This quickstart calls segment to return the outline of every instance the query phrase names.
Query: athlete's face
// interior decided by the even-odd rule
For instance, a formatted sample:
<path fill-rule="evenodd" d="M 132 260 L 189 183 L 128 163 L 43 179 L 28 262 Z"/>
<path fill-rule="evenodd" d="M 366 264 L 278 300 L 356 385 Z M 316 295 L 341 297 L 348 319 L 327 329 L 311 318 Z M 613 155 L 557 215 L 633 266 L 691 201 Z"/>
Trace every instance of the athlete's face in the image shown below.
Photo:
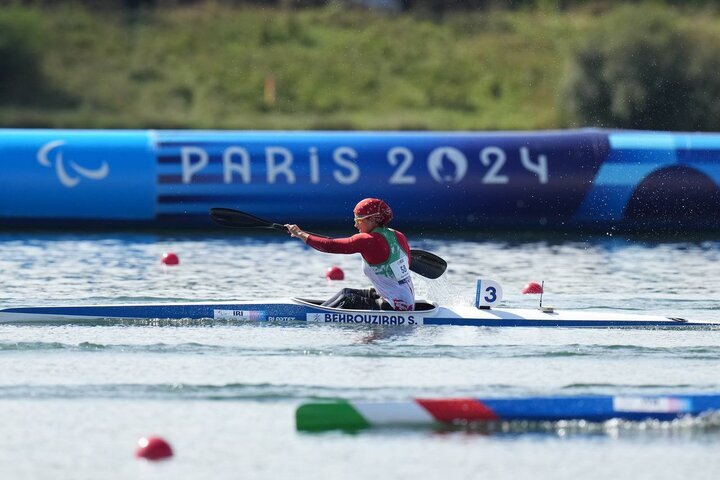
<path fill-rule="evenodd" d="M 360 233 L 369 233 L 377 227 L 377 221 L 372 217 L 354 217 L 355 225 L 356 229 L 357 228 Z"/>

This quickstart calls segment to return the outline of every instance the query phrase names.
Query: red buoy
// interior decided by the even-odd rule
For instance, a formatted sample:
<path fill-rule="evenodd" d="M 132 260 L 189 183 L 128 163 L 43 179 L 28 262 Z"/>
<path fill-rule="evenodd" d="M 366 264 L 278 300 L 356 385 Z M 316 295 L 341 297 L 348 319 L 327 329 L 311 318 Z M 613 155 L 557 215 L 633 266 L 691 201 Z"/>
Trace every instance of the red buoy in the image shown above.
<path fill-rule="evenodd" d="M 522 290 L 522 294 L 542 294 L 543 292 L 543 288 L 539 283 L 535 282 L 530 282 L 524 286 Z"/>
<path fill-rule="evenodd" d="M 168 252 L 163 255 L 161 262 L 162 264 L 170 266 L 177 265 L 179 264 L 179 260 L 178 256 L 174 253 L 170 252 Z"/>
<path fill-rule="evenodd" d="M 138 447 L 135 453 L 136 457 L 154 461 L 165 459 L 173 456 L 173 452 L 171 447 L 167 441 L 160 437 L 151 436 L 149 437 L 141 437 L 138 442 Z"/>
<path fill-rule="evenodd" d="M 342 269 L 336 266 L 331 266 L 326 272 L 326 278 L 329 280 L 343 280 L 344 278 L 344 273 Z"/>

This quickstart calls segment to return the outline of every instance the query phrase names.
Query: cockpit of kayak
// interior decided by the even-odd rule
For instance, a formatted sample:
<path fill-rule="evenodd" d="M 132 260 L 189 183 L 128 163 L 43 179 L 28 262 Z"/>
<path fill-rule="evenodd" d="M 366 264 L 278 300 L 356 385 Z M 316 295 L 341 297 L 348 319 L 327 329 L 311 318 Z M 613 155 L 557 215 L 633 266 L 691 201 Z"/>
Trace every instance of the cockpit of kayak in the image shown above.
<path fill-rule="evenodd" d="M 340 311 L 344 312 L 349 311 L 354 311 L 371 312 L 376 310 L 349 310 L 323 306 L 323 300 L 293 297 L 292 300 L 298 303 L 318 308 L 326 309 L 332 311 Z M 413 311 L 421 311 L 426 313 L 430 313 L 438 309 L 439 305 L 436 303 L 423 300 L 416 300 Z M 382 310 L 385 311 L 394 311 L 392 310 Z"/>

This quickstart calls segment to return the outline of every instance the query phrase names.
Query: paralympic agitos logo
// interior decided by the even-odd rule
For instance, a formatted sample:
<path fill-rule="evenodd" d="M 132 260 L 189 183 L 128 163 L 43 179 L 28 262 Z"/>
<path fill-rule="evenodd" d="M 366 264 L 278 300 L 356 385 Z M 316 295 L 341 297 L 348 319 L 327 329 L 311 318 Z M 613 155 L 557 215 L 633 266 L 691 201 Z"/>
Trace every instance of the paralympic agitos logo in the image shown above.
<path fill-rule="evenodd" d="M 109 164 L 104 160 L 98 169 L 92 169 L 84 167 L 72 160 L 68 160 L 66 164 L 61 147 L 67 143 L 63 140 L 56 140 L 47 143 L 38 150 L 37 159 L 40 164 L 46 167 L 52 168 L 54 166 L 57 176 L 62 185 L 69 188 L 73 188 L 84 178 L 95 180 L 100 180 L 106 178 L 109 173 Z"/>

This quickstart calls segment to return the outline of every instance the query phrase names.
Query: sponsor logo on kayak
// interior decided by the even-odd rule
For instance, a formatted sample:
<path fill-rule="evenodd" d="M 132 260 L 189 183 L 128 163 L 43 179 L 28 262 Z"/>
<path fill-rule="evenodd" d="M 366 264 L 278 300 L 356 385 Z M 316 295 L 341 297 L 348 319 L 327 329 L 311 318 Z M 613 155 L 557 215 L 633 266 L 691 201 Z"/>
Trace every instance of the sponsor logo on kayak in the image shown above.
<path fill-rule="evenodd" d="M 306 318 L 307 322 L 320 323 L 364 324 L 373 325 L 416 325 L 421 323 L 420 319 L 413 315 L 387 314 L 380 313 L 376 314 L 356 313 L 309 313 Z"/>
<path fill-rule="evenodd" d="M 268 316 L 268 321 L 275 322 L 281 322 L 296 321 L 297 319 L 296 317 L 292 316 Z"/>
<path fill-rule="evenodd" d="M 261 311 L 247 310 L 227 310 L 215 309 L 213 312 L 213 318 L 220 320 L 240 320 L 255 321 L 266 320 L 265 312 Z"/>
<path fill-rule="evenodd" d="M 670 397 L 613 397 L 613 409 L 618 412 L 662 413 L 677 413 L 690 412 L 692 408 L 692 404 L 690 399 Z"/>

